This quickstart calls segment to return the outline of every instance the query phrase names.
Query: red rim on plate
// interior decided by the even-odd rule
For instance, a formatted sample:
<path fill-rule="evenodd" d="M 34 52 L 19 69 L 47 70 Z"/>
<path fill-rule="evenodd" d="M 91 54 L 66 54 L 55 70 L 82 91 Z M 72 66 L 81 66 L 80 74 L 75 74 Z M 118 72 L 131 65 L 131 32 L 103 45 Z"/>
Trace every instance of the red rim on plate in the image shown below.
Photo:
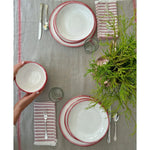
<path fill-rule="evenodd" d="M 81 41 L 83 42 L 73 44 L 65 42 L 60 39 L 55 32 L 56 31 L 52 31 L 54 30 L 53 25 L 53 19 L 55 14 L 58 10 L 59 9 L 64 5 L 67 5 L 65 4 L 70 3 L 70 1 L 66 1 L 68 2 L 65 2 L 57 6 L 52 12 L 49 19 L 49 27 L 50 31 L 49 29 L 51 35 L 58 43 L 64 45 L 62 46 L 73 47 L 79 47 L 83 45 L 84 45 L 84 41 Z M 97 24 L 95 24 L 95 27 L 93 32 L 90 37 L 92 38 L 94 36 L 96 29 Z M 57 35 L 54 35 L 55 34 Z"/>
<path fill-rule="evenodd" d="M 45 73 L 46 78 L 44 83 L 43 84 L 43 85 L 39 90 L 32 92 L 27 91 L 21 88 L 18 84 L 16 80 L 16 79 L 15 77 L 15 82 L 18 88 L 24 92 L 28 93 L 32 93 L 41 91 L 45 86 L 47 82 L 48 78 L 47 72 L 46 71 L 44 67 L 40 64 L 36 62 L 30 61 L 25 61 L 25 64 L 32 63 L 39 65 L 44 71 Z"/>
<path fill-rule="evenodd" d="M 73 43 L 78 43 L 85 40 L 86 39 L 92 34 L 95 28 L 95 24 L 98 23 L 96 21 L 96 17 L 92 9 L 86 4 L 82 2 L 76 1 L 70 1 L 72 2 L 68 3 L 67 4 L 62 6 L 57 12 L 54 17 L 54 22 L 53 23 L 54 29 L 56 33 L 61 39 L 62 40 L 65 42 L 75 44 Z M 90 13 L 91 12 L 93 16 L 94 21 L 93 19 L 94 22 L 91 32 L 85 37 L 79 40 L 71 40 L 66 38 L 61 35 L 61 33 L 59 33 L 59 31 L 57 27 L 56 21 L 58 13 L 60 12 L 62 8 L 63 8 L 67 5 L 69 5 L 70 4 L 80 4 L 84 6 L 89 9 Z"/>
<path fill-rule="evenodd" d="M 79 101 L 75 103 L 74 101 L 74 103 L 68 111 L 69 111 L 66 120 L 67 118 L 67 124 L 66 122 L 67 126 L 66 129 L 67 127 L 68 131 L 71 135 L 72 136 L 76 139 L 84 143 L 88 143 L 91 144 L 96 143 L 102 140 L 106 134 L 108 130 L 109 126 L 109 117 L 108 113 L 103 106 L 102 106 L 105 111 L 107 115 L 108 121 L 108 125 L 106 130 L 103 136 L 99 139 L 95 141 L 90 142 L 84 141 L 78 138 L 74 135 L 73 134 L 70 129 L 68 121 L 69 119 L 69 115 L 72 109 L 78 104 L 85 101 L 92 101 L 88 98 L 84 98 L 84 99 Z M 99 105 L 101 105 L 100 102 Z"/>
<path fill-rule="evenodd" d="M 83 101 L 89 101 L 89 99 L 87 98 L 83 98 L 79 99 L 70 105 L 70 108 L 69 106 L 67 110 L 66 110 L 64 122 L 66 128 L 68 132 L 72 137 L 81 142 L 91 144 L 96 143 L 94 142 L 86 142 L 79 139 L 75 136 L 73 135 L 69 127 L 68 120 L 68 115 L 73 107 L 77 104 Z M 68 111 L 69 111 L 69 112 L 68 113 Z"/>
<path fill-rule="evenodd" d="M 62 133 L 65 138 L 70 142 L 76 145 L 84 147 L 91 146 L 99 142 L 100 141 L 98 141 L 94 143 L 84 143 L 83 145 L 75 142 L 70 139 L 71 137 L 72 138 L 75 139 L 71 136 L 70 135 L 67 130 L 65 127 L 65 129 L 68 135 L 70 136 L 70 138 L 67 136 L 65 132 L 64 134 L 63 126 L 64 126 L 66 125 L 61 125 L 65 123 L 64 122 L 61 124 L 61 119 L 63 121 L 64 118 L 62 119 L 60 118 L 64 117 L 64 112 L 63 112 L 65 109 L 65 113 L 66 112 L 65 108 L 66 109 L 65 107 L 70 103 L 71 103 L 70 106 L 72 104 L 71 101 L 75 101 L 73 100 L 75 99 L 79 100 L 77 98 L 81 99 L 82 97 L 82 99 L 85 98 L 93 98 L 91 96 L 83 95 L 79 96 L 78 96 L 71 98 L 69 101 L 68 100 L 62 108 L 59 116 L 59 126 Z M 83 142 L 78 141 L 81 143 Z M 67 109 L 69 107 L 68 105 Z M 77 141 L 76 138 L 75 140 Z M 108 119 L 109 121 L 109 118 Z"/>
<path fill-rule="evenodd" d="M 63 129 L 63 125 L 61 125 L 61 119 L 63 115 L 62 115 L 65 108 L 67 104 L 71 102 L 72 101 L 77 98 L 80 98 L 91 97 L 86 95 L 80 95 L 82 96 L 78 96 L 71 98 L 69 101 L 68 100 L 62 108 L 59 116 L 59 126 L 62 133 L 65 138 L 70 142 L 78 146 L 80 146 L 85 147 L 90 146 L 94 144 L 85 144 L 87 143 L 81 144 L 77 143 L 73 141 L 64 133 Z M 74 138 L 71 136 L 70 136 L 71 135 L 67 132 L 71 138 Z M 66 131 L 66 128 L 65 129 Z"/>

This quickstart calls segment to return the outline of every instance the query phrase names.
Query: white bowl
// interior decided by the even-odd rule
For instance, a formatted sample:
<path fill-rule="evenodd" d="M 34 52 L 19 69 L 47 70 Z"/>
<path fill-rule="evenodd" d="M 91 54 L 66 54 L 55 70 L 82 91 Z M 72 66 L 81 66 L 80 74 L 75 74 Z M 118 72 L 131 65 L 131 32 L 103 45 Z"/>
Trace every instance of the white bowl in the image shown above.
<path fill-rule="evenodd" d="M 85 4 L 81 2 L 76 2 L 74 1 L 65 5 L 61 8 L 59 10 L 55 16 L 54 23 L 54 28 L 56 32 L 61 38 L 67 42 L 77 42 L 85 40 L 92 32 L 94 28 L 95 22 L 96 24 L 95 16 L 92 10 Z"/>
<path fill-rule="evenodd" d="M 39 64 L 34 62 L 27 62 L 24 66 L 19 69 L 16 75 L 16 76 L 15 80 L 18 87 L 23 91 L 29 93 L 31 93 L 42 90 L 44 87 L 47 81 L 47 73 L 45 69 Z"/>

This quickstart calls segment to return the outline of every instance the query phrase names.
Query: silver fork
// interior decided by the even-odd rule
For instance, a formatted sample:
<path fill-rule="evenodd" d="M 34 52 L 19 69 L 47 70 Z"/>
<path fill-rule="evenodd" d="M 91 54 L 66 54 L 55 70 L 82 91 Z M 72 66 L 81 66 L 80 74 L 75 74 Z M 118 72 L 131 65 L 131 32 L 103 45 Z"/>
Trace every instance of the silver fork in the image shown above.
<path fill-rule="evenodd" d="M 42 113 L 44 114 L 44 118 L 45 126 L 45 139 L 48 139 L 47 130 L 47 117 L 48 117 L 46 112 Z"/>

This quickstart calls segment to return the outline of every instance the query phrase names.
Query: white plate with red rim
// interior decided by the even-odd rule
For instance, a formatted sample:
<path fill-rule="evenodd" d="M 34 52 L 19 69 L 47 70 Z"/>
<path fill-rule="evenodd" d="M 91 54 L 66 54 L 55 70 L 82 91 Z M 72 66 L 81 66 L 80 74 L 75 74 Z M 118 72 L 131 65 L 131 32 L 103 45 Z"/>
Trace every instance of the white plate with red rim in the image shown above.
<path fill-rule="evenodd" d="M 49 21 L 49 26 L 50 32 L 53 38 L 59 43 L 65 46 L 70 47 L 79 47 L 85 44 L 83 43 L 86 41 L 82 41 L 77 43 L 71 43 L 63 41 L 57 34 L 55 31 L 54 26 L 54 18 L 58 10 L 65 5 L 69 3 L 71 3 L 71 1 L 66 1 L 68 2 L 65 2 L 57 6 L 53 11 L 50 16 Z M 93 30 L 93 31 L 89 37 L 90 38 L 91 36 L 92 38 L 96 30 L 96 23 Z"/>
<path fill-rule="evenodd" d="M 93 107 L 89 109 L 87 109 L 90 105 L 91 101 L 87 98 L 82 101 L 75 103 L 69 111 L 67 117 L 67 126 L 74 137 L 79 140 L 83 142 L 90 143 L 94 143 L 99 141 L 104 137 L 107 132 L 109 125 L 109 120 L 107 112 L 105 110 L 99 103 L 97 104 Z"/>
<path fill-rule="evenodd" d="M 68 126 L 68 116 L 70 112 L 70 109 L 71 111 L 72 107 L 75 107 L 73 106 L 82 101 L 88 100 L 91 100 L 91 102 L 93 98 L 92 97 L 88 97 L 84 98 L 86 97 L 83 98 L 79 96 L 79 98 L 68 107 L 65 113 L 65 117 L 64 115 L 65 119 L 64 117 L 64 123 L 67 130 L 69 134 L 77 140 L 81 142 L 82 142 L 84 141 L 80 140 L 71 133 L 73 132 L 71 132 L 69 127 Z M 88 142 L 83 142 L 85 143 L 90 143 Z"/>
<path fill-rule="evenodd" d="M 61 39 L 66 41 L 67 42 L 79 42 L 84 40 L 91 35 L 93 31 L 96 23 L 96 19 L 94 14 L 92 10 L 89 6 L 84 3 L 76 1 L 72 1 L 71 3 L 68 3 L 59 9 L 56 14 L 54 18 L 54 27 L 55 31 Z"/>
<path fill-rule="evenodd" d="M 23 91 L 27 93 L 31 93 L 35 92 L 40 91 L 43 89 L 46 84 L 47 80 L 48 76 L 47 78 L 47 73 L 43 66 L 35 62 L 30 61 L 26 61 L 25 63 L 18 71 L 15 78 L 16 85 Z"/>
<path fill-rule="evenodd" d="M 75 101 L 81 98 L 86 98 L 90 96 L 83 95 L 82 96 L 78 96 L 71 99 L 65 103 L 65 104 L 61 110 L 59 117 L 59 126 L 62 133 L 65 138 L 70 142 L 74 144 L 80 146 L 84 146 L 82 147 L 87 146 L 93 145 L 92 144 L 84 143 L 75 139 L 75 138 L 70 135 L 66 128 L 64 123 L 65 115 L 65 114 L 67 110 L 70 106 L 72 103 L 77 102 Z"/>
<path fill-rule="evenodd" d="M 72 143 L 79 146 L 90 146 L 100 141 L 97 141 L 92 143 L 88 143 L 82 142 L 79 140 L 73 137 L 68 131 L 65 125 L 65 116 L 66 112 L 71 105 L 76 103 L 78 101 L 79 103 L 79 101 L 84 99 L 85 98 L 92 99 L 91 97 L 86 95 L 81 95 L 83 96 L 78 96 L 71 99 L 65 104 L 61 110 L 59 118 L 59 123 L 60 129 L 65 138 Z"/>

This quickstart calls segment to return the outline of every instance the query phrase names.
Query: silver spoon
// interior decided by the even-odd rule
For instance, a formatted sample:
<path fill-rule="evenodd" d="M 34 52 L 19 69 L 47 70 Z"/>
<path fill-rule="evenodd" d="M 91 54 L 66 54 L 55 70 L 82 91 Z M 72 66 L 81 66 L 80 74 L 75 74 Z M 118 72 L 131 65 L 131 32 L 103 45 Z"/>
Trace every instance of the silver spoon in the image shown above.
<path fill-rule="evenodd" d="M 117 132 L 116 134 L 117 130 L 116 132 L 117 128 L 117 121 L 119 120 L 119 116 L 117 112 L 113 117 L 113 119 L 115 123 L 115 127 L 114 140 L 115 142 L 117 139 Z"/>
<path fill-rule="evenodd" d="M 45 31 L 48 30 L 49 26 L 48 28 L 48 6 L 49 5 L 45 4 L 45 19 L 44 23 L 43 28 Z"/>

